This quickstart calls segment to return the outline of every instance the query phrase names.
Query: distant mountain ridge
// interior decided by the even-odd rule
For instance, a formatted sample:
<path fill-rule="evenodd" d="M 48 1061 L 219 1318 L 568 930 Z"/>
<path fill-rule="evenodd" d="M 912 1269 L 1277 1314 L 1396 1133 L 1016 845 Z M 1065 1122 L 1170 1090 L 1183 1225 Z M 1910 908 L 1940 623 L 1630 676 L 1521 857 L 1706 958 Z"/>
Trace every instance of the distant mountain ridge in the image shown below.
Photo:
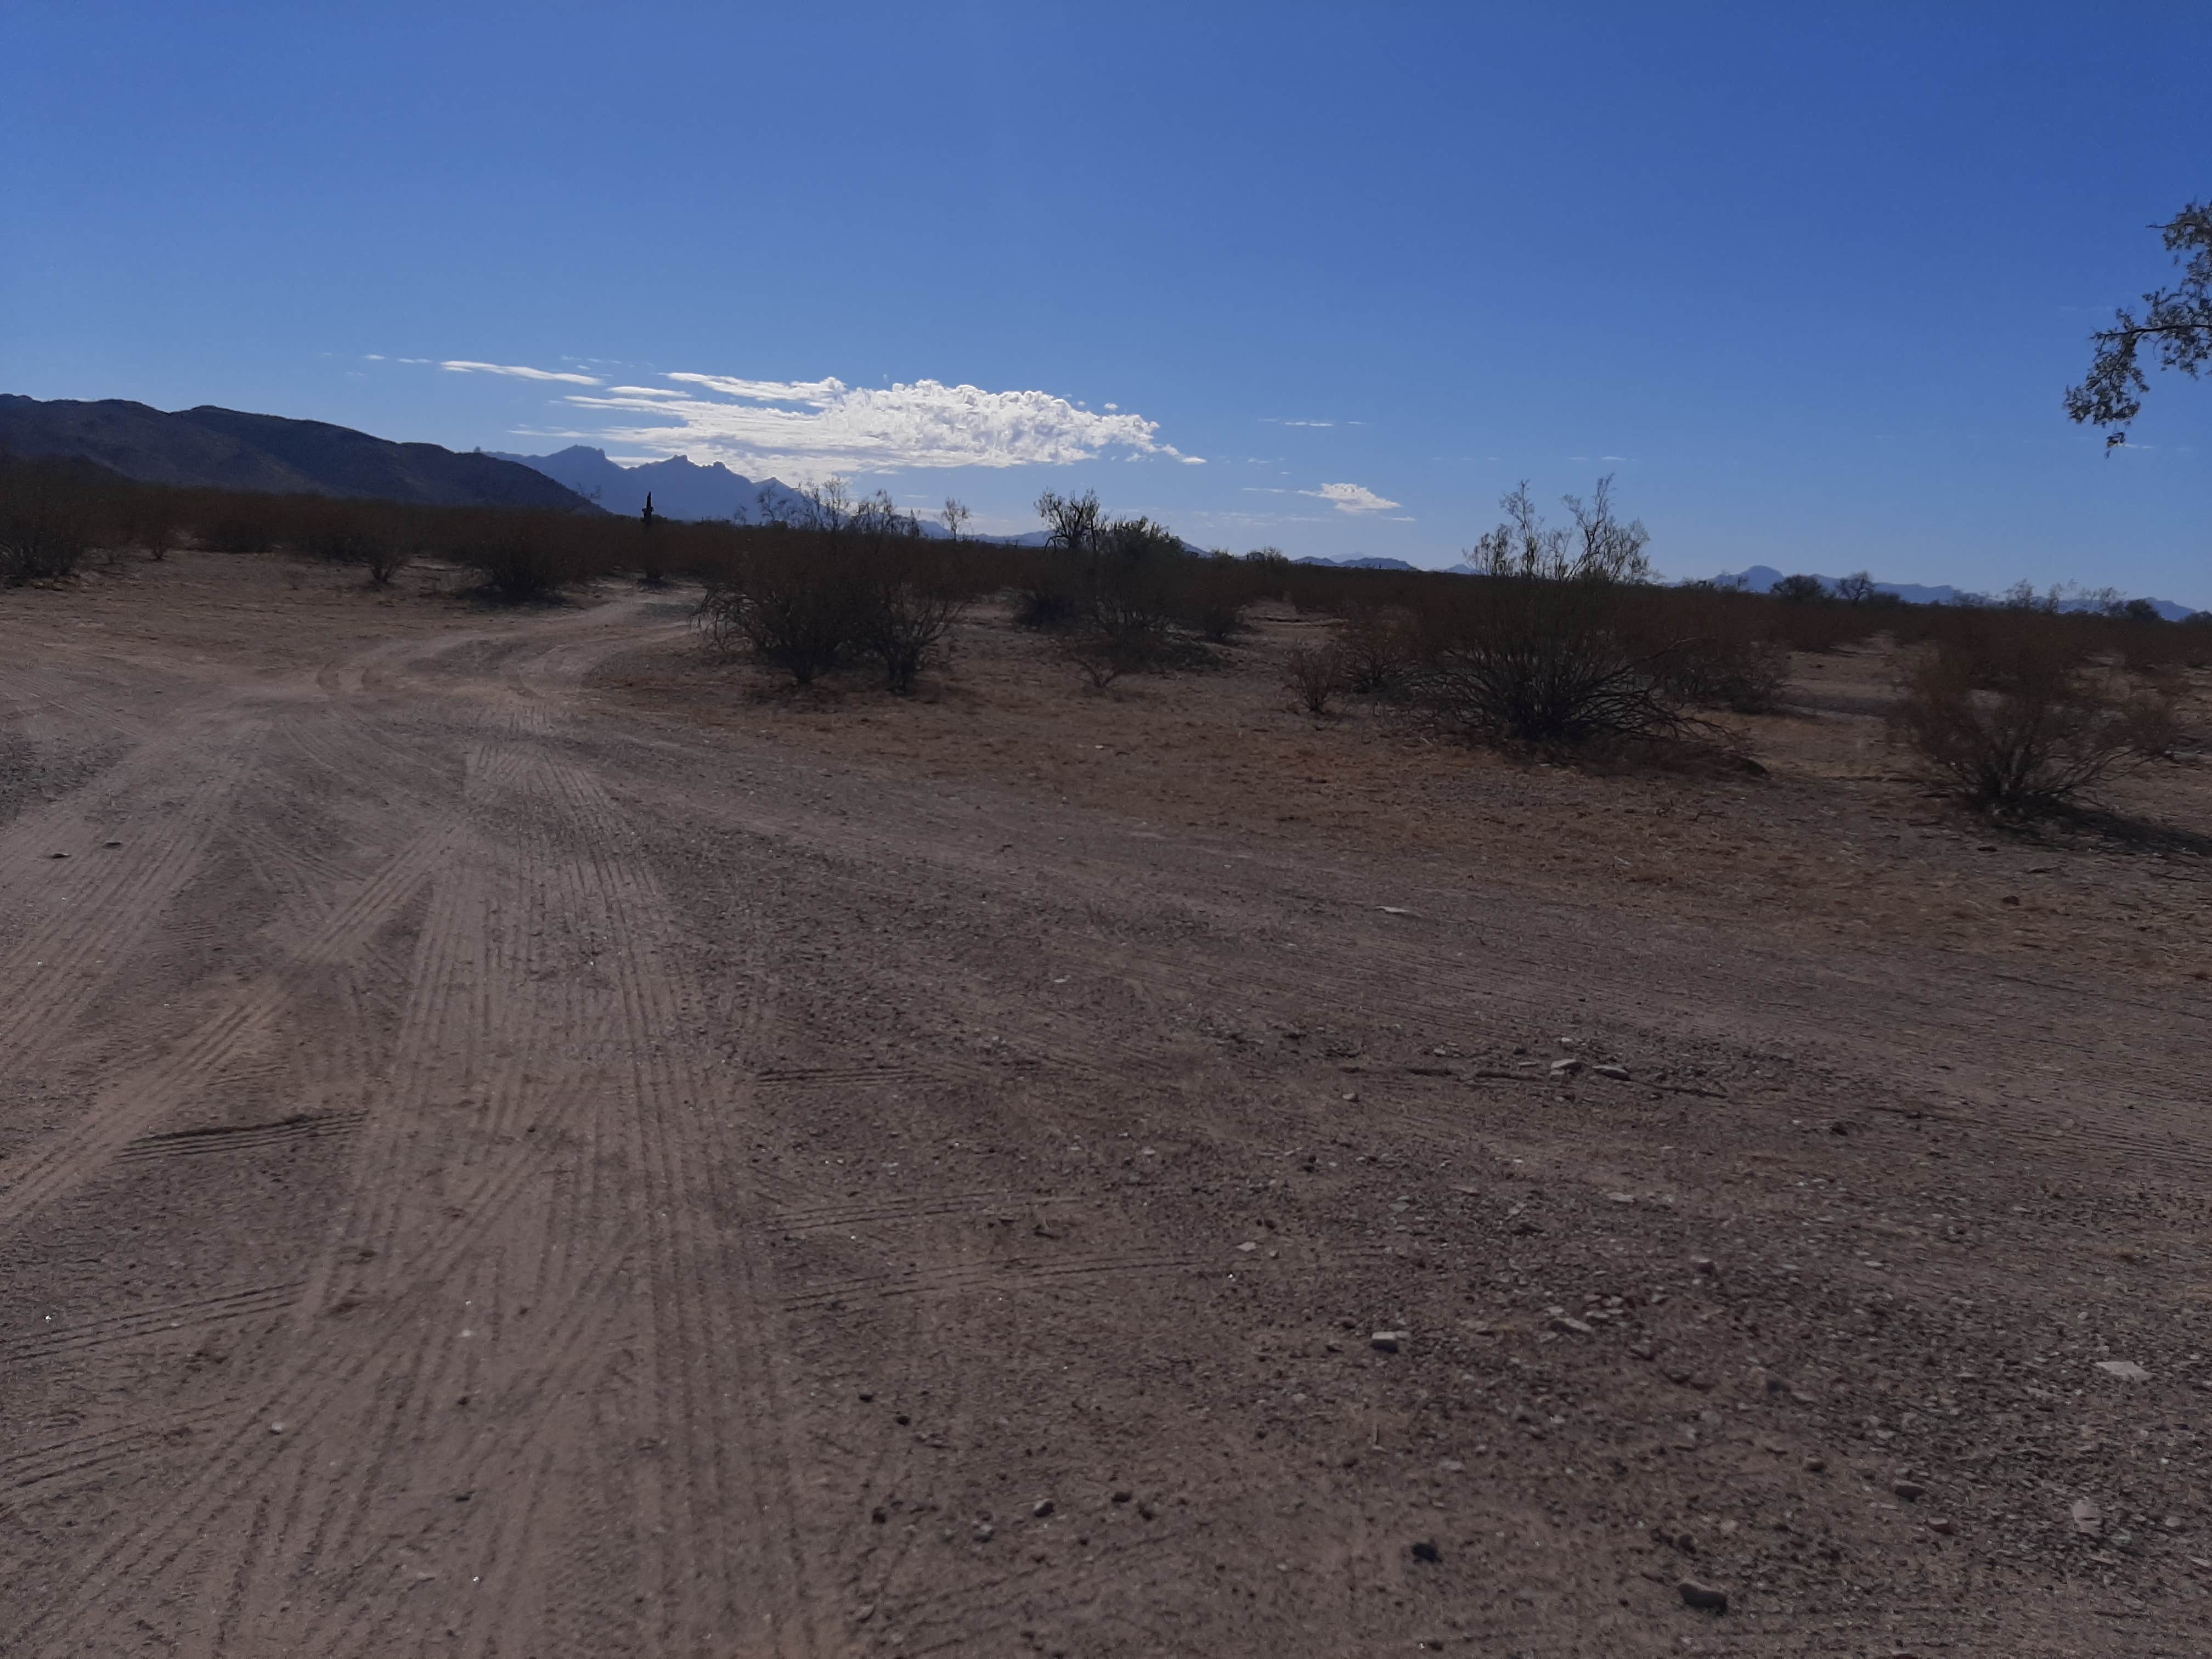
<path fill-rule="evenodd" d="M 86 459 L 138 482 L 185 487 L 376 498 L 425 505 L 534 507 L 590 512 L 589 501 L 540 472 L 480 452 L 463 454 L 433 444 L 394 442 L 334 424 L 204 406 L 169 413 L 128 400 L 45 400 L 0 393 L 0 446 L 21 457 Z"/>
<path fill-rule="evenodd" d="M 1392 557 L 1362 556 L 1337 559 L 1307 555 L 1294 561 L 1297 564 L 1346 568 L 1401 571 L 1413 571 L 1421 568 L 1406 561 Z"/>
<path fill-rule="evenodd" d="M 803 517 L 806 504 L 800 492 L 776 479 L 751 480 L 716 461 L 702 466 L 681 455 L 627 467 L 611 459 L 603 449 L 578 444 L 543 457 L 494 451 L 495 458 L 529 467 L 613 513 L 631 516 L 640 514 L 650 492 L 657 515 L 680 520 L 724 520 L 744 523 Z"/>
<path fill-rule="evenodd" d="M 1877 592 L 1893 595 L 1910 604 L 1938 605 L 1985 602 L 1988 597 L 1947 585 L 1926 585 L 1877 581 L 1873 584 Z M 1739 573 L 1724 573 L 1714 580 L 1721 586 L 1737 586 L 1751 592 L 1766 593 L 1784 579 L 1784 573 L 1771 566 L 1756 565 Z M 2166 621 L 2181 621 L 2196 613 L 2191 607 L 2166 599 L 2150 601 Z M 2063 611 L 2081 611 L 2096 608 L 2090 600 L 2078 599 L 2062 600 L 2057 608 Z M 1831 592 L 1837 589 L 1839 579 L 1817 574 L 1814 579 Z"/>
<path fill-rule="evenodd" d="M 544 457 L 499 452 L 496 458 L 532 468 L 611 512 L 634 516 L 641 512 L 648 492 L 657 516 L 679 520 L 731 520 L 739 523 L 807 522 L 811 506 L 802 491 L 774 478 L 754 481 L 716 461 L 702 466 L 682 455 L 629 465 L 614 461 L 601 448 L 574 445 Z M 969 539 L 1010 545 L 1042 546 L 1048 540 L 1045 531 L 1008 536 L 974 535 Z M 938 520 L 917 514 L 917 522 L 924 536 L 941 539 L 951 533 Z"/>

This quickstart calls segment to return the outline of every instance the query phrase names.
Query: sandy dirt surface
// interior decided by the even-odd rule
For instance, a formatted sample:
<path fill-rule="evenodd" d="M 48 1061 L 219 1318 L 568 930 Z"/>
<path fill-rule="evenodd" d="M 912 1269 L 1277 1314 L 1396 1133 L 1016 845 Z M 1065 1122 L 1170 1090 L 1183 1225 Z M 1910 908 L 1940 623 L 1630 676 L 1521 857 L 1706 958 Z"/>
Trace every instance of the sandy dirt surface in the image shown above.
<path fill-rule="evenodd" d="M 627 594 L 505 616 L 413 590 L 387 602 L 306 566 L 199 555 L 0 606 L 0 1650 L 12 1655 L 1118 1655 L 2197 1654 L 2212 1650 L 2205 1404 L 2211 1381 L 2205 866 L 2182 839 L 1991 838 L 1900 784 L 1869 734 L 1875 672 L 1851 653 L 1804 667 L 1806 712 L 1757 725 L 1768 774 L 1596 777 L 1425 750 L 1362 714 L 1319 728 L 1281 712 L 1263 663 L 1302 623 L 1271 622 L 1243 669 L 1086 696 L 985 624 L 927 700 L 763 698 L 690 653 L 681 600 Z M 2202 784 L 2177 773 L 2154 805 L 2185 830 Z"/>

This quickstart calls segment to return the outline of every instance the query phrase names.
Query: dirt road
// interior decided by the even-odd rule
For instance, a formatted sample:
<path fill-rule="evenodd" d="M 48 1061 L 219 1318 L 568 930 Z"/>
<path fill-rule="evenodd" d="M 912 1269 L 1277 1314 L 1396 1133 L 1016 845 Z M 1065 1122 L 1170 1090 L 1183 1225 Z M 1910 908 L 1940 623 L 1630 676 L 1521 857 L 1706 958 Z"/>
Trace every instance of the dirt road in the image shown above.
<path fill-rule="evenodd" d="M 1431 856 L 1305 853 L 1107 815 L 1005 787 L 948 786 L 613 705 L 585 689 L 592 665 L 684 628 L 680 605 L 624 598 L 586 608 L 264 650 L 170 641 L 155 617 L 126 651 L 55 604 L 0 616 L 0 1650 L 10 1655 L 1000 1655 L 2201 1653 L 2212 1564 L 2203 1422 L 2212 1032 L 2203 993 L 1887 949 L 1804 955 L 1749 936 L 1508 896 Z M 1686 1606 L 1683 1579 L 1725 1590 L 1725 1613 Z"/>

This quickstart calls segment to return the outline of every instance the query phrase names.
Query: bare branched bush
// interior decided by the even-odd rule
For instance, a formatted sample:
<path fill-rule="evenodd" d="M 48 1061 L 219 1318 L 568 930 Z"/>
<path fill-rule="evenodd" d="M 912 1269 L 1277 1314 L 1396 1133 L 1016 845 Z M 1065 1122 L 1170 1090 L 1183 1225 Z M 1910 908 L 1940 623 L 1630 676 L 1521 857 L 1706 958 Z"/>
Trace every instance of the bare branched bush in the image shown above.
<path fill-rule="evenodd" d="M 1336 631 L 1335 647 L 1343 674 L 1345 690 L 1360 695 L 1393 696 L 1403 689 L 1420 655 L 1419 641 L 1410 619 L 1402 611 L 1363 605 L 1347 615 Z"/>
<path fill-rule="evenodd" d="M 1464 737 L 1484 742 L 1566 746 L 1680 737 L 1694 727 L 1667 690 L 1655 653 L 1635 641 L 1626 612 L 1632 584 L 1649 574 L 1641 524 L 1623 525 L 1613 516 L 1607 480 L 1589 506 L 1568 497 L 1577 523 L 1572 532 L 1546 527 L 1525 483 L 1504 498 L 1507 520 L 1483 538 L 1470 560 L 1482 572 L 1449 614 L 1426 619 L 1429 647 L 1412 678 L 1411 693 L 1438 723 Z"/>
<path fill-rule="evenodd" d="M 483 593 L 503 603 L 521 604 L 552 599 L 580 574 L 562 539 L 561 527 L 550 514 L 479 514 L 477 532 L 468 538 L 459 550 L 460 560 L 480 574 Z"/>
<path fill-rule="evenodd" d="M 2154 694 L 2118 695 L 2068 643 L 2040 630 L 2024 630 L 2008 643 L 1985 641 L 1969 646 L 1946 641 L 1924 653 L 1910 672 L 1889 724 L 1893 739 L 1917 753 L 1934 781 L 1978 810 L 2002 817 L 2024 817 L 2051 811 L 2088 792 L 2122 765 L 2142 755 L 2163 714 Z"/>
<path fill-rule="evenodd" d="M 1290 693 L 1295 706 L 1317 719 L 1327 714 L 1331 699 L 1350 689 L 1346 655 L 1339 646 L 1296 647 L 1285 658 L 1282 675 L 1282 686 Z"/>
<path fill-rule="evenodd" d="M 886 690 L 899 696 L 911 692 L 920 674 L 942 654 L 945 641 L 963 614 L 970 596 L 950 562 L 914 551 L 893 551 L 879 553 L 867 576 L 857 619 L 856 645 L 883 667 Z"/>
<path fill-rule="evenodd" d="M 708 581 L 700 608 L 700 622 L 712 648 L 726 653 L 743 644 L 760 659 L 791 675 L 798 685 L 811 685 L 849 653 L 860 630 L 868 595 L 865 575 L 842 550 L 837 556 L 807 537 L 785 536 L 749 549 L 726 573 Z"/>
<path fill-rule="evenodd" d="M 0 586 L 65 580 L 75 574 L 91 545 L 92 517 L 84 493 L 65 467 L 0 459 Z"/>
<path fill-rule="evenodd" d="M 1742 714 L 1767 714 L 1778 707 L 1789 681 L 1790 650 L 1785 645 L 1747 631 L 1730 630 L 1707 633 L 1666 643 L 1652 653 L 1653 671 L 1665 691 L 1685 704 Z"/>

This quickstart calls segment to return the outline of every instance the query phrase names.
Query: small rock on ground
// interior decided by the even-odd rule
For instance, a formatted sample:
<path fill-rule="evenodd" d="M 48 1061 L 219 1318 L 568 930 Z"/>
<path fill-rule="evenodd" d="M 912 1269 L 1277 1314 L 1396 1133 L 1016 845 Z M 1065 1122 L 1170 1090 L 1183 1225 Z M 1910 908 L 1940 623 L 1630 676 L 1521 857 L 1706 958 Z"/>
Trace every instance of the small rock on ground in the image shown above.
<path fill-rule="evenodd" d="M 1729 1599 L 1724 1590 L 1686 1577 L 1678 1585 L 1678 1591 L 1686 1605 L 1694 1609 L 1718 1613 L 1727 1612 Z"/>

